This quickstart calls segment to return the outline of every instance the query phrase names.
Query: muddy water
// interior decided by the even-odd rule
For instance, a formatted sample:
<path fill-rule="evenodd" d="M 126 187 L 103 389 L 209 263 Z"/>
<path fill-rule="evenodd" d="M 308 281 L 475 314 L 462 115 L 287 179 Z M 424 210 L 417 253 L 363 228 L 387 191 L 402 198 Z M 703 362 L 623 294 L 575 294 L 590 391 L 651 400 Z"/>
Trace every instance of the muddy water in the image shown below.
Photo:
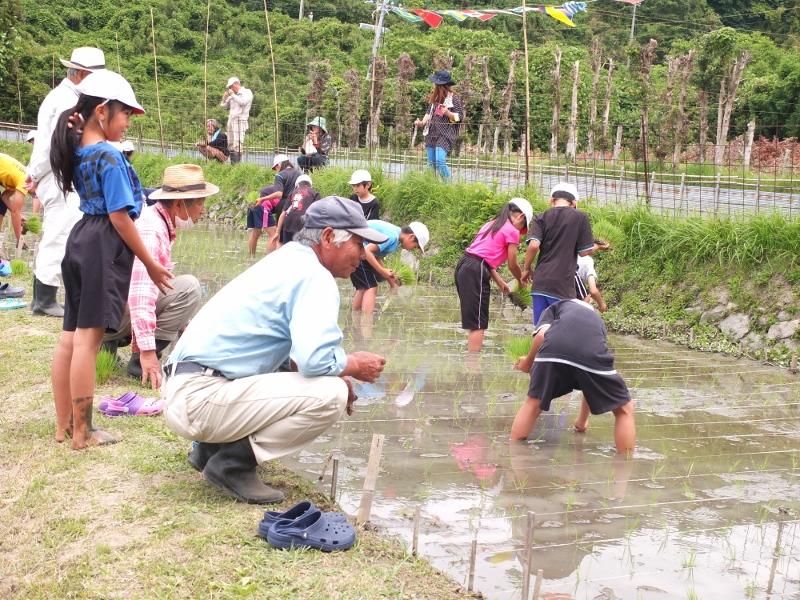
<path fill-rule="evenodd" d="M 485 352 L 478 360 L 468 360 L 458 320 L 458 305 L 453 291 L 417 286 L 379 297 L 380 312 L 372 324 L 353 317 L 347 307 L 352 291 L 343 283 L 341 319 L 348 349 L 369 349 L 388 356 L 384 376 L 374 384 L 358 384 L 357 414 L 345 419 L 286 464 L 316 480 L 330 452 L 342 452 L 338 484 L 340 505 L 352 515 L 357 511 L 373 432 L 387 436 L 371 521 L 410 544 L 414 510 L 421 507 L 420 554 L 466 585 L 470 542 L 477 538 L 475 587 L 490 598 L 520 598 L 524 562 L 530 557 L 533 574 L 543 569 L 543 598 L 800 598 L 800 381 L 785 371 L 750 362 L 693 352 L 665 343 L 611 335 L 618 367 L 637 400 L 638 450 L 631 460 L 618 459 L 613 452 L 613 415 L 593 416 L 587 434 L 575 434 L 570 427 L 578 408 L 577 396 L 562 397 L 539 423 L 528 444 L 509 444 L 507 437 L 513 415 L 527 388 L 527 376 L 512 371 L 504 347 L 510 336 L 524 334 L 530 317 L 494 301 Z M 206 249 L 206 235 L 196 232 L 177 248 L 180 270 L 198 273 L 211 292 L 245 266 L 243 235 L 218 234 Z M 536 514 L 532 546 L 525 547 L 528 513 Z"/>

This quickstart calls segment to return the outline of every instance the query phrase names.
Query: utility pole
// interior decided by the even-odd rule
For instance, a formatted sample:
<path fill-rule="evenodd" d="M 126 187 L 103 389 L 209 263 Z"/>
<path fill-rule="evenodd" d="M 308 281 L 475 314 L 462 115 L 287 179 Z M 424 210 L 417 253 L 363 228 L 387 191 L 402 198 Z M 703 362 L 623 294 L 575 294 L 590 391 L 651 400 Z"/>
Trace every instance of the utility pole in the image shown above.
<path fill-rule="evenodd" d="M 302 21 L 304 14 L 304 0 L 300 0 L 299 11 L 298 17 L 298 21 Z"/>

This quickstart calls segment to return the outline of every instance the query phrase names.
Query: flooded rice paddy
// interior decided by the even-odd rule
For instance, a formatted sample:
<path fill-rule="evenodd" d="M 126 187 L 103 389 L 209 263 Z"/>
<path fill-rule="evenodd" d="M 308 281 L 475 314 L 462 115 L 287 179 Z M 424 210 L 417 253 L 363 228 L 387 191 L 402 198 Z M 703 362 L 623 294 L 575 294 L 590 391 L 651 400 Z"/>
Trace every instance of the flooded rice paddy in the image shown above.
<path fill-rule="evenodd" d="M 800 598 L 800 380 L 786 371 L 752 362 L 690 351 L 668 343 L 614 335 L 609 340 L 621 372 L 637 401 L 638 448 L 632 459 L 616 457 L 613 447 L 613 415 L 592 416 L 587 434 L 575 434 L 571 427 L 578 409 L 577 394 L 560 399 L 540 422 L 528 443 L 508 443 L 508 433 L 513 416 L 527 389 L 528 376 L 514 371 L 504 346 L 509 338 L 527 333 L 530 316 L 494 301 L 484 353 L 476 359 L 467 358 L 454 290 L 415 286 L 379 297 L 380 311 L 372 323 L 349 312 L 352 287 L 342 281 L 341 322 L 347 350 L 371 350 L 387 356 L 386 372 L 375 384 L 357 384 L 357 410 L 285 464 L 316 481 L 332 451 L 340 457 L 337 500 L 350 515 L 357 512 L 373 433 L 386 435 L 372 514 L 372 523 L 411 544 L 414 510 L 421 509 L 419 554 L 466 586 L 471 542 L 476 539 L 475 588 L 491 599 L 521 598 L 528 514 L 536 513 L 530 556 L 532 574 L 543 569 L 542 599 Z M 245 233 L 195 230 L 176 245 L 177 271 L 198 274 L 210 294 L 247 266 Z M 330 467 L 320 485 L 329 490 Z"/>

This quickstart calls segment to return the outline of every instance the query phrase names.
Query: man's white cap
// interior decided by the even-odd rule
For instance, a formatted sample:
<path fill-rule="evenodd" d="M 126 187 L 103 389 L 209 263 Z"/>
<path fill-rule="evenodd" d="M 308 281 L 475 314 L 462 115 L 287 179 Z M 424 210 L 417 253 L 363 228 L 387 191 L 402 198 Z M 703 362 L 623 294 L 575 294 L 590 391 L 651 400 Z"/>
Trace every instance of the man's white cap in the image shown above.
<path fill-rule="evenodd" d="M 301 175 L 297 178 L 295 183 L 295 187 L 299 187 L 300 184 L 304 182 L 308 183 L 309 185 L 313 185 L 310 176 L 306 174 L 302 174 L 304 175 Z"/>
<path fill-rule="evenodd" d="M 275 169 L 274 168 L 278 166 L 282 163 L 289 160 L 289 157 L 285 154 L 276 154 L 273 160 L 272 168 Z"/>
<path fill-rule="evenodd" d="M 79 70 L 94 71 L 105 69 L 105 59 L 103 50 L 93 47 L 81 47 L 73 49 L 69 60 L 59 59 L 62 64 L 68 68 L 74 68 Z"/>
<path fill-rule="evenodd" d="M 34 139 L 38 131 L 34 129 L 27 132 L 25 140 L 27 142 L 29 142 Z"/>
<path fill-rule="evenodd" d="M 226 86 L 226 88 L 230 88 L 232 85 L 236 83 L 240 83 L 240 81 L 238 77 L 233 76 L 228 79 Z"/>
<path fill-rule="evenodd" d="M 531 226 L 533 217 L 533 210 L 531 205 L 527 199 L 519 197 L 510 199 L 509 203 L 517 207 L 524 215 L 526 218 L 528 228 Z"/>
<path fill-rule="evenodd" d="M 410 223 L 409 222 L 409 227 L 415 235 L 420 248 L 424 254 L 427 245 L 430 239 L 430 235 L 427 226 L 420 222 L 415 221 Z"/>
<path fill-rule="evenodd" d="M 553 198 L 557 192 L 564 192 L 572 196 L 572 202 L 579 202 L 579 197 L 577 189 L 574 184 L 564 182 L 560 182 L 553 187 L 550 194 L 550 197 Z"/>
<path fill-rule="evenodd" d="M 371 175 L 368 170 L 360 169 L 355 171 L 354 171 L 348 183 L 349 185 L 353 185 L 358 184 L 364 182 L 371 182 L 372 180 Z"/>
<path fill-rule="evenodd" d="M 135 114 L 144 114 L 144 110 L 137 100 L 131 86 L 123 76 L 115 72 L 108 70 L 101 70 L 90 73 L 76 88 L 81 94 L 101 98 L 108 100 L 115 100 L 131 108 Z"/>

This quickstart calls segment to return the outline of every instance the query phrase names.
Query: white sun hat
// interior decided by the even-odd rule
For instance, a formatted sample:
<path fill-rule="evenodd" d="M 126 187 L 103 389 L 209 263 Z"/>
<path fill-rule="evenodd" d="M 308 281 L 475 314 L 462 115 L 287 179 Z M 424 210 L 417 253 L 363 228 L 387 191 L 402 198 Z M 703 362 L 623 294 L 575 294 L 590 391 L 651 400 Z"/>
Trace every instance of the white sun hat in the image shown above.
<path fill-rule="evenodd" d="M 531 205 L 527 199 L 519 197 L 515 197 L 510 200 L 509 203 L 515 206 L 523 213 L 526 218 L 527 224 L 529 228 L 531 224 L 533 217 L 533 210 Z"/>
<path fill-rule="evenodd" d="M 409 227 L 417 238 L 417 241 L 422 252 L 424 253 L 427 245 L 430 239 L 430 235 L 427 226 L 420 222 L 416 221 L 409 223 Z"/>
<path fill-rule="evenodd" d="M 70 68 L 87 71 L 95 71 L 105 69 L 105 59 L 103 50 L 93 47 L 80 47 L 73 49 L 69 60 L 59 59 L 63 66 Z"/>
<path fill-rule="evenodd" d="M 228 79 L 226 86 L 226 88 L 230 88 L 233 84 L 237 83 L 241 83 L 238 77 L 233 76 Z"/>
<path fill-rule="evenodd" d="M 273 167 L 273 169 L 289 159 L 288 155 L 284 154 L 276 154 L 273 160 L 272 169 Z"/>
<path fill-rule="evenodd" d="M 348 183 L 349 185 L 353 185 L 358 184 L 364 182 L 371 182 L 372 180 L 371 175 L 368 170 L 360 169 L 355 171 L 354 171 Z"/>
<path fill-rule="evenodd" d="M 579 197 L 577 187 L 573 184 L 565 182 L 560 182 L 552 188 L 550 195 L 552 199 L 557 192 L 564 192 L 572 196 L 572 202 L 579 202 Z"/>
<path fill-rule="evenodd" d="M 295 183 L 295 187 L 299 187 L 301 183 L 305 182 L 312 186 L 312 181 L 310 176 L 306 174 L 305 174 L 298 176 Z"/>
<path fill-rule="evenodd" d="M 130 84 L 123 76 L 118 73 L 106 69 L 90 73 L 76 88 L 81 94 L 101 98 L 108 100 L 115 100 L 131 108 L 135 114 L 144 114 L 144 110 L 137 100 Z"/>
<path fill-rule="evenodd" d="M 36 135 L 37 135 L 37 131 L 38 130 L 34 129 L 27 132 L 25 140 L 27 142 L 34 140 Z"/>

